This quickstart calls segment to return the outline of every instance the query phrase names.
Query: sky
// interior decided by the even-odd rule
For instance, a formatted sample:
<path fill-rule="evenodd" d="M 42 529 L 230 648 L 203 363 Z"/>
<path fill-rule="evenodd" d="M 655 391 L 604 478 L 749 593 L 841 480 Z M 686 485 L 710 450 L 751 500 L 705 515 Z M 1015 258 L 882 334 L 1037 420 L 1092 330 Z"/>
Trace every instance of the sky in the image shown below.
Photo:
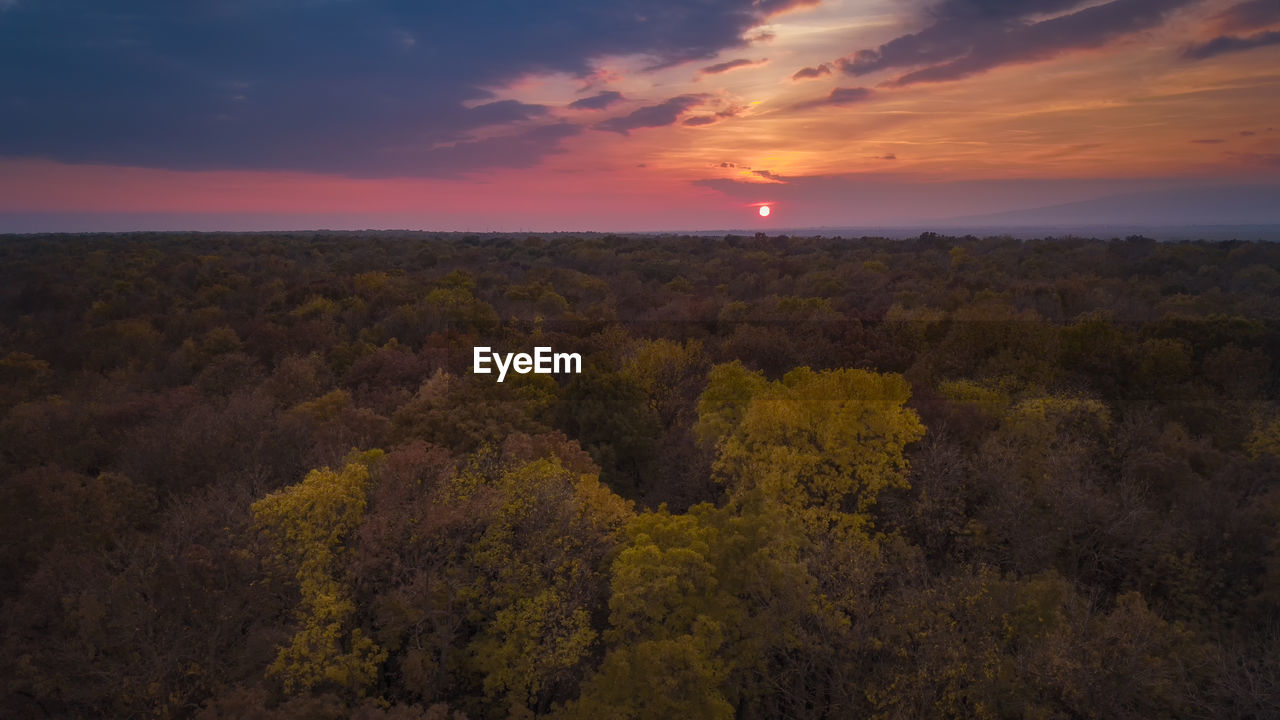
<path fill-rule="evenodd" d="M 1088 225 L 1105 202 L 1107 222 L 1280 223 L 1280 1 L 1260 0 L 399 0 L 0 0 L 0 232 L 59 230 L 396 228 L 491 231 L 619 231 L 913 225 L 969 218 L 1035 217 L 1039 207 Z"/>

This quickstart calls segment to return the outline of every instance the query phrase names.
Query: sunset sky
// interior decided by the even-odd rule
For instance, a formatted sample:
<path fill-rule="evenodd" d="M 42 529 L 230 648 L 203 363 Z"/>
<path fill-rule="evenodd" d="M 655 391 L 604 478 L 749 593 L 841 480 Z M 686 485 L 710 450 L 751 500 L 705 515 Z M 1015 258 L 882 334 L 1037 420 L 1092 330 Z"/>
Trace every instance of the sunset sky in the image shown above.
<path fill-rule="evenodd" d="M 1157 222 L 1161 201 L 1184 208 L 1196 196 L 1211 207 L 1169 221 L 1280 223 L 1280 1 L 1156 0 L 539 0 L 397 2 L 390 0 L 0 0 L 0 230 L 392 228 L 499 230 L 676 230 L 917 224 L 1132 194 L 1135 222 Z M 775 209 L 767 220 L 755 212 L 762 202 Z"/>

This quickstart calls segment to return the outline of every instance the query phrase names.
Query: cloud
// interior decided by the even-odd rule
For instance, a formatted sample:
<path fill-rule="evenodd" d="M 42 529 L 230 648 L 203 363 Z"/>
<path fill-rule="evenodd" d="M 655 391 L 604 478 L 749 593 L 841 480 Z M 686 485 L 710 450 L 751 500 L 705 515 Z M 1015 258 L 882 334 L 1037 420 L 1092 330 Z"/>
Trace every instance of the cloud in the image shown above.
<path fill-rule="evenodd" d="M 699 72 L 700 75 L 706 75 L 719 74 L 746 67 L 761 65 L 767 63 L 767 58 L 757 61 L 741 58 L 704 67 Z"/>
<path fill-rule="evenodd" d="M 1188 142 L 1194 144 L 1220 144 L 1226 141 L 1222 139 L 1216 138 L 1207 138 L 1203 139 L 1194 139 Z"/>
<path fill-rule="evenodd" d="M 807 109 L 828 106 L 844 106 L 865 101 L 871 98 L 875 94 L 871 89 L 863 87 L 854 87 L 850 88 L 835 88 L 825 97 L 799 103 L 793 106 L 792 109 Z"/>
<path fill-rule="evenodd" d="M 815 67 L 805 67 L 795 73 L 791 76 L 792 81 L 798 81 L 806 79 L 812 79 L 831 74 L 831 66 L 825 63 Z"/>
<path fill-rule="evenodd" d="M 698 95 L 681 95 L 657 104 L 641 107 L 627 115 L 609 119 L 596 124 L 595 129 L 620 133 L 626 136 L 632 130 L 643 128 L 661 127 L 675 124 L 682 113 L 694 106 L 703 102 L 704 96 Z"/>
<path fill-rule="evenodd" d="M 382 162 L 383 173 L 400 176 L 427 175 L 434 177 L 461 177 L 478 167 L 526 168 L 536 166 L 545 155 L 563 152 L 559 145 L 560 141 L 581 133 L 582 127 L 569 123 L 556 123 L 536 126 L 510 135 L 458 142 L 450 145 L 403 151 Z M 426 167 L 430 172 L 421 172 Z"/>
<path fill-rule="evenodd" d="M 1273 0 L 1251 0 L 1246 2 L 1239 3 L 1216 15 L 1213 19 L 1221 32 L 1225 33 L 1244 30 L 1257 30 L 1280 22 L 1280 4 Z"/>
<path fill-rule="evenodd" d="M 1245 137 L 1252 137 L 1256 135 L 1255 131 L 1248 130 L 1240 131 L 1240 136 Z"/>
<path fill-rule="evenodd" d="M 682 125 L 691 127 L 706 126 L 719 122 L 721 120 L 734 117 L 740 114 L 746 107 L 738 105 L 731 105 L 716 112 L 712 115 L 698 116 L 688 118 L 683 121 Z"/>
<path fill-rule="evenodd" d="M 777 183 L 785 184 L 788 181 L 784 177 L 771 172 L 767 170 L 753 170 L 753 174 Z"/>
<path fill-rule="evenodd" d="M 933 23 L 917 33 L 903 35 L 875 49 L 863 49 L 836 62 L 843 72 L 858 76 L 889 69 L 918 68 L 886 84 L 894 86 L 957 80 L 1004 65 L 1045 60 L 1070 51 L 1096 48 L 1114 40 L 1158 25 L 1174 10 L 1195 0 L 1115 0 L 1070 11 L 1081 3 L 1077 0 L 946 0 L 932 10 Z M 1041 20 L 1035 19 L 1053 13 L 1063 13 Z"/>
<path fill-rule="evenodd" d="M 885 155 L 876 157 L 873 159 L 888 160 L 897 160 L 897 156 L 893 152 Z"/>
<path fill-rule="evenodd" d="M 468 119 L 473 127 L 479 127 L 506 124 L 534 119 L 545 115 L 547 111 L 545 106 L 533 104 L 527 104 L 512 100 L 505 100 L 484 104 L 471 108 L 467 115 Z"/>
<path fill-rule="evenodd" d="M 569 104 L 569 108 L 577 110 L 600 110 L 605 109 L 614 104 L 623 100 L 623 96 L 620 92 L 612 91 L 605 91 L 590 97 L 577 100 Z"/>
<path fill-rule="evenodd" d="M 1280 44 L 1280 31 L 1266 31 L 1247 36 L 1238 36 L 1226 35 L 1217 37 L 1205 43 L 1194 46 L 1185 51 L 1184 57 L 1197 60 L 1205 59 L 1228 53 L 1243 51 L 1266 46 Z"/>
<path fill-rule="evenodd" d="M 852 88 L 836 88 L 832 90 L 827 100 L 827 104 L 840 105 L 863 101 L 872 95 L 872 91 L 863 87 L 856 87 Z"/>
<path fill-rule="evenodd" d="M 655 0 L 596 3 L 568 0 L 505 4 L 501 13 L 476 3 L 410 3 L 393 0 L 330 1 L 296 0 L 155 3 L 148 0 L 120 0 L 108 3 L 2 1 L 8 8 L 0 25 L 0 97 L 9 101 L 0 117 L 0 156 L 180 169 L 277 169 L 370 176 L 393 172 L 428 177 L 444 172 L 475 171 L 510 166 L 502 154 L 454 152 L 452 162 L 409 165 L 401 156 L 426 157 L 418 148 L 469 147 L 477 131 L 508 112 L 514 126 L 487 129 L 484 136 L 528 137 L 527 123 L 560 124 L 528 108 L 505 106 L 476 111 L 475 102 L 496 99 L 491 90 L 532 74 L 558 73 L 589 79 L 596 70 L 595 61 L 608 56 L 642 56 L 667 64 L 704 59 L 746 44 L 743 39 L 776 13 L 808 4 L 805 0 Z M 565 129 L 546 130 L 542 153 L 554 152 Z M 510 162 L 527 163 L 530 149 L 520 148 Z"/>

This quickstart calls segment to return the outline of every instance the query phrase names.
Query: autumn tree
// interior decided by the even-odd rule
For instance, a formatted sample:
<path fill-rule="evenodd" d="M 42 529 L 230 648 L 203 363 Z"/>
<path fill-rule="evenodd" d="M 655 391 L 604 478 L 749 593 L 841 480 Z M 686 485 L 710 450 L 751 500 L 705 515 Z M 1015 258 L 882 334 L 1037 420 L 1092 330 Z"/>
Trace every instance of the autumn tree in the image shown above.
<path fill-rule="evenodd" d="M 302 482 L 259 500 L 252 507 L 255 521 L 269 540 L 280 562 L 294 568 L 301 596 L 297 613 L 300 626 L 290 645 L 281 648 L 268 673 L 280 677 L 286 690 L 292 693 L 328 686 L 362 696 L 376 680 L 378 667 L 387 655 L 356 623 L 356 608 L 340 570 L 347 542 L 360 523 L 366 506 L 371 464 L 378 462 L 383 453 L 376 451 L 355 457 L 340 470 L 323 469 L 311 471 Z"/>
<path fill-rule="evenodd" d="M 733 366 L 712 371 L 711 381 L 700 402 L 700 435 L 715 439 L 719 452 L 714 470 L 728 488 L 732 501 L 746 506 L 763 503 L 794 513 L 814 531 L 829 525 L 865 526 L 868 512 L 884 489 L 905 484 L 907 465 L 903 452 L 905 447 L 925 434 L 916 412 L 905 407 L 910 392 L 903 377 L 860 370 L 813 371 L 803 367 L 788 373 L 780 381 L 769 382 Z"/>

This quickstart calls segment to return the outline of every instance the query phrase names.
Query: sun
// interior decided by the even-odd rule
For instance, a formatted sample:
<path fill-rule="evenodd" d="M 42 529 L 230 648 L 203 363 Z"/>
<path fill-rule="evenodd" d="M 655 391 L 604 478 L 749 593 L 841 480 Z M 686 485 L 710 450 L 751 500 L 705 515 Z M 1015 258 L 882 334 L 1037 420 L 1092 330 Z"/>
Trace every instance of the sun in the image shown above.
<path fill-rule="evenodd" d="M 759 215 L 762 217 L 767 217 L 770 215 L 771 211 L 770 207 L 767 205 L 762 205 L 759 209 Z"/>

